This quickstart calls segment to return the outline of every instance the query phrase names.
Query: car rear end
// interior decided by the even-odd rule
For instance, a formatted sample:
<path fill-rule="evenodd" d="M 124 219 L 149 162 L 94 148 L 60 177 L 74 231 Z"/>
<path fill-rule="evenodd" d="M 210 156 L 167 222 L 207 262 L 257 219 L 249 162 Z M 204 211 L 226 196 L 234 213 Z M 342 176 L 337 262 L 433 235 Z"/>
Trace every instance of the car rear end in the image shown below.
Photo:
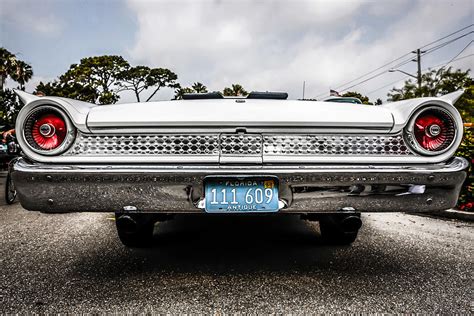
<path fill-rule="evenodd" d="M 283 100 L 253 100 L 249 99 L 172 101 L 155 104 L 114 105 L 97 107 L 62 98 L 41 98 L 31 102 L 21 111 L 17 123 L 18 140 L 26 157 L 16 163 L 13 176 L 21 203 L 28 210 L 47 212 L 117 212 L 125 214 L 160 214 L 164 216 L 183 213 L 245 213 L 280 213 L 297 214 L 316 219 L 322 214 L 357 214 L 361 212 L 425 212 L 447 209 L 454 206 L 466 175 L 467 161 L 452 157 L 462 138 L 462 120 L 450 102 L 432 97 L 383 107 L 325 102 L 303 102 Z"/>

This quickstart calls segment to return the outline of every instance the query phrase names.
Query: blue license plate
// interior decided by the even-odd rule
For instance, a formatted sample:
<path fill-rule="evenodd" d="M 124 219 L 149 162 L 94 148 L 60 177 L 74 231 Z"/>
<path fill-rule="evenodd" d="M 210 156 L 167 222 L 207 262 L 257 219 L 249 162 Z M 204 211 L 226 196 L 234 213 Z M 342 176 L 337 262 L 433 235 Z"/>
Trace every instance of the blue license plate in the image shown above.
<path fill-rule="evenodd" d="M 229 178 L 215 177 L 207 177 L 205 183 L 205 210 L 209 213 L 238 213 L 261 212 L 277 212 L 279 208 L 278 189 L 278 179 L 275 177 L 233 177 Z"/>

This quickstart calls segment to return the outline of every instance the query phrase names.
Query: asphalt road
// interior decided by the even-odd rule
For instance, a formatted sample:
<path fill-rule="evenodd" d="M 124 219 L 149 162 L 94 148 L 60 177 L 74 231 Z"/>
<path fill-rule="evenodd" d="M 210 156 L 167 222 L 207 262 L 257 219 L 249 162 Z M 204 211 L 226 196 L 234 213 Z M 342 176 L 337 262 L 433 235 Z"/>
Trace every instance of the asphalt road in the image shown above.
<path fill-rule="evenodd" d="M 473 311 L 473 268 L 474 228 L 470 223 L 399 214 L 372 214 L 363 216 L 364 224 L 358 240 L 349 248 L 322 245 L 317 225 L 291 217 L 180 217 L 156 226 L 154 248 L 134 251 L 123 247 L 117 239 L 111 214 L 44 214 L 24 211 L 17 202 L 11 206 L 1 205 L 0 248 L 0 313 L 89 312 L 210 313 L 236 312 L 261 313 L 376 312 L 468 313 Z"/>

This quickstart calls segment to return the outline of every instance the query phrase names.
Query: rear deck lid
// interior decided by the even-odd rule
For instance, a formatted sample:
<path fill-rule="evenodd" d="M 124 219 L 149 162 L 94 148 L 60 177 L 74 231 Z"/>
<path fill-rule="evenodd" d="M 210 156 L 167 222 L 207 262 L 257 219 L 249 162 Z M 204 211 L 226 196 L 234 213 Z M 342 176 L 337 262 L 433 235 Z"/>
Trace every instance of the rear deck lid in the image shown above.
<path fill-rule="evenodd" d="M 393 118 L 389 109 L 381 107 L 367 105 L 309 101 L 284 100 L 230 99 L 188 100 L 122 104 L 100 106 L 92 108 L 88 116 L 87 124 L 90 129 L 160 127 L 220 127 L 251 126 L 266 127 L 357 128 L 374 130 L 389 131 L 393 125 Z"/>

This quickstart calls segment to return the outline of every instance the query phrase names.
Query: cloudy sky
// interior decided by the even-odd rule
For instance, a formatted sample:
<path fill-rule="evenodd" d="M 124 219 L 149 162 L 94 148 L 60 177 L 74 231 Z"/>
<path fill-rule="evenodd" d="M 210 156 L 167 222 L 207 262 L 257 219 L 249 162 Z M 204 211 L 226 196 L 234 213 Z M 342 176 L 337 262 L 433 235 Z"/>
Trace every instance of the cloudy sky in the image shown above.
<path fill-rule="evenodd" d="M 474 19 L 474 0 L 339 0 L 287 1 L 205 0 L 76 0 L 0 0 L 0 44 L 33 66 L 35 77 L 26 89 L 33 90 L 37 82 L 51 80 L 65 72 L 71 63 L 76 63 L 83 57 L 107 54 L 123 55 L 132 64 L 168 68 L 176 72 L 182 85 L 186 86 L 198 81 L 208 86 L 209 90 L 220 90 L 233 83 L 241 83 L 248 91 L 288 91 L 291 98 L 301 98 L 303 81 L 306 81 L 306 97 L 324 97 L 331 88 L 341 90 L 357 90 L 374 100 L 379 97 L 384 100 L 390 87 L 402 85 L 406 75 L 398 72 L 387 72 L 389 67 L 401 64 L 400 69 L 410 73 L 416 73 L 416 63 L 410 61 L 410 51 L 423 46 L 428 52 L 422 58 L 422 69 L 439 66 L 453 59 L 452 66 L 463 69 L 474 68 L 473 26 L 433 44 L 426 45 L 473 23 Z M 357 80 L 353 80 L 403 55 L 398 61 Z M 163 91 L 154 99 L 166 99 L 173 95 L 172 91 Z M 430 52 L 431 48 L 466 34 L 462 38 Z M 121 102 L 132 101 L 132 96 L 124 95 Z"/>

